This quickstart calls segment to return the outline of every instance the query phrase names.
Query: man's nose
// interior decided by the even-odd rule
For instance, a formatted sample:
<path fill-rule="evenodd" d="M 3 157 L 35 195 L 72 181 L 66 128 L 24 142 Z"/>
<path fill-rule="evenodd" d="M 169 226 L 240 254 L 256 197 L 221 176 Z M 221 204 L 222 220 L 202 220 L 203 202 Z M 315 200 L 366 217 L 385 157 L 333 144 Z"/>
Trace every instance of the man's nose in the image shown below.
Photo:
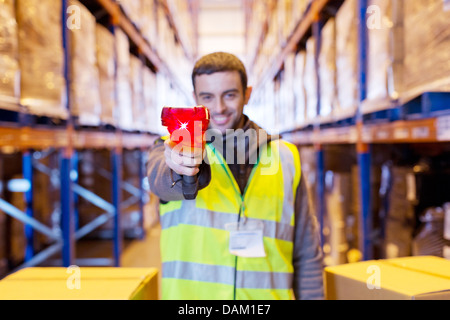
<path fill-rule="evenodd" d="M 227 109 L 227 108 L 223 100 L 224 99 L 219 99 L 218 101 L 215 109 L 216 113 L 224 113 Z"/>

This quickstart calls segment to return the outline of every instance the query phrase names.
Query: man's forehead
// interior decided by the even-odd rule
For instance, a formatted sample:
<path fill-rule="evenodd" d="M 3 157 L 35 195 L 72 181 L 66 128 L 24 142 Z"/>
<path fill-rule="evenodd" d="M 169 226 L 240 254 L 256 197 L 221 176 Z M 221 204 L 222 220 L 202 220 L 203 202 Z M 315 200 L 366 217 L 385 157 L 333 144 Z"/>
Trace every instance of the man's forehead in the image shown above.
<path fill-rule="evenodd" d="M 194 78 L 195 84 L 196 87 L 209 88 L 214 88 L 218 89 L 220 88 L 226 90 L 233 90 L 231 89 L 242 90 L 242 85 L 240 77 L 239 72 L 235 71 L 221 71 L 219 72 L 215 72 L 210 74 L 206 74 L 198 75 Z"/>

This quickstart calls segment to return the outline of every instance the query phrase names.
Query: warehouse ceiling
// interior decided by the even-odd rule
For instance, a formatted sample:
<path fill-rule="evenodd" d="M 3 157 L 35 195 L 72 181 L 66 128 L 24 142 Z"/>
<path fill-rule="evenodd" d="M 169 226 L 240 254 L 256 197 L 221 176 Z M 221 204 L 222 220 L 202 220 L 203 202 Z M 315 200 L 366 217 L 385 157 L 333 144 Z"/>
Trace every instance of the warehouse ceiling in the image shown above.
<path fill-rule="evenodd" d="M 227 51 L 235 54 L 245 61 L 245 0 L 198 0 L 198 54 L 201 55 L 217 51 Z"/>

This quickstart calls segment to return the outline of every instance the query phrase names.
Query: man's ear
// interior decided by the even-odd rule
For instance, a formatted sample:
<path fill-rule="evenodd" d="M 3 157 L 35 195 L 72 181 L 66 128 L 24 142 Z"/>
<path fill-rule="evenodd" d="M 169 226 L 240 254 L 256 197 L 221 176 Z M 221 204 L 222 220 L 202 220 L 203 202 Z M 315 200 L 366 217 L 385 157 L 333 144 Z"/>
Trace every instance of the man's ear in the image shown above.
<path fill-rule="evenodd" d="M 253 88 L 250 86 L 248 86 L 245 92 L 245 98 L 244 96 L 245 100 L 244 103 L 245 105 L 248 104 L 249 100 L 250 100 Z"/>
<path fill-rule="evenodd" d="M 192 95 L 195 102 L 196 104 L 197 102 L 196 93 L 195 92 L 195 88 L 193 92 L 192 90 Z"/>

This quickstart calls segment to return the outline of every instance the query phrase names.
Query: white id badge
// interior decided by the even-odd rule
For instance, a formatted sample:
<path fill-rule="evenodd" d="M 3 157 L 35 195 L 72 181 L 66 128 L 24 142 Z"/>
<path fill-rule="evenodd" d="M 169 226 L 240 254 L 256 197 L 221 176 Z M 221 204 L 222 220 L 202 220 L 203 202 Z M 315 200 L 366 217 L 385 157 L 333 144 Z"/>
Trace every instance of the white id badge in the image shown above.
<path fill-rule="evenodd" d="M 256 258 L 261 257 L 265 257 L 266 255 L 264 248 L 263 239 L 263 230 L 264 226 L 262 222 L 257 220 L 248 221 L 236 223 L 229 223 L 225 225 L 225 229 L 230 232 L 229 241 L 229 250 L 231 254 L 242 257 Z"/>

